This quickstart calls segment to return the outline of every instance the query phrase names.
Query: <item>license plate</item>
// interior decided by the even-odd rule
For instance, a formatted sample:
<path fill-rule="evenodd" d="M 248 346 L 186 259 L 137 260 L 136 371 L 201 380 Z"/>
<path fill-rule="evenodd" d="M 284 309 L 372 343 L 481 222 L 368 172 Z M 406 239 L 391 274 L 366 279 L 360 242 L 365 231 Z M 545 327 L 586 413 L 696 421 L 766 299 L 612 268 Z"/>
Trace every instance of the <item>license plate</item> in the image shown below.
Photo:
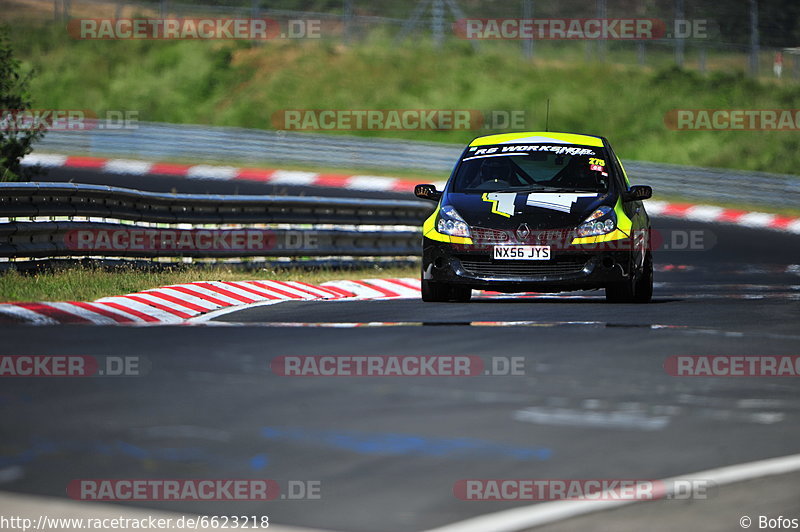
<path fill-rule="evenodd" d="M 550 246 L 493 246 L 493 258 L 503 260 L 550 260 Z"/>

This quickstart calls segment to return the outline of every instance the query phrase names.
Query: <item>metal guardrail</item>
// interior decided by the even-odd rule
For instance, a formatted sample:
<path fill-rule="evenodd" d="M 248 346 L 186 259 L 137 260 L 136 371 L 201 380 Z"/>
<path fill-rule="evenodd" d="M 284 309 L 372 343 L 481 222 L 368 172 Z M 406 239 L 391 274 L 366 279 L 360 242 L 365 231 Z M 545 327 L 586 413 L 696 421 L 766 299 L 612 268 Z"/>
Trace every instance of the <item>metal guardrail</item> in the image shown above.
<path fill-rule="evenodd" d="M 0 212 L 4 217 L 71 216 L 114 218 L 124 220 L 163 223 L 223 224 L 269 223 L 403 225 L 419 225 L 433 209 L 431 204 L 423 201 L 312 197 L 297 197 L 266 195 L 221 195 L 157 193 L 100 185 L 61 183 L 0 183 Z"/>
<path fill-rule="evenodd" d="M 342 256 L 353 257 L 410 256 L 419 254 L 421 234 L 417 231 L 358 231 L 335 229 L 297 230 L 293 229 L 187 230 L 177 229 L 135 228 L 122 224 L 67 222 L 24 222 L 22 223 L 0 224 L 0 257 L 19 258 L 85 257 L 108 256 L 131 258 L 150 258 L 158 256 L 202 258 L 273 257 L 327 257 Z M 229 235 L 239 233 L 245 245 L 208 249 L 193 247 L 172 248 L 164 243 L 165 233 L 171 233 L 171 242 L 180 242 L 182 234 L 191 233 L 196 234 L 207 233 L 206 242 L 211 243 L 218 235 L 229 241 Z M 107 246 L 80 248 L 81 234 L 95 237 L 102 232 L 112 239 L 114 234 L 122 232 L 128 236 L 124 245 L 114 247 L 109 238 Z M 130 245 L 132 233 L 138 233 L 145 244 L 151 235 L 157 244 L 152 247 L 144 246 L 140 249 Z M 259 236 L 259 246 L 247 247 L 247 237 Z"/>
<path fill-rule="evenodd" d="M 50 131 L 39 145 L 41 152 L 53 151 L 75 155 L 98 155 L 124 158 L 175 159 L 222 164 L 228 162 L 260 164 L 307 164 L 348 168 L 372 168 L 388 171 L 394 169 L 442 172 L 442 179 L 449 173 L 463 150 L 461 145 L 336 135 L 141 122 L 136 129 L 94 129 L 80 132 Z M 742 202 L 775 206 L 800 204 L 800 180 L 798 176 L 629 161 L 623 161 L 633 182 L 652 185 L 656 194 L 705 201 Z"/>
<path fill-rule="evenodd" d="M 49 131 L 37 148 L 41 152 L 54 151 L 72 154 L 101 154 L 133 159 L 140 157 L 155 159 L 181 159 L 220 163 L 235 161 L 242 163 L 301 163 L 353 168 L 402 168 L 449 172 L 463 150 L 463 146 L 417 141 L 379 139 L 339 135 L 314 134 L 226 127 L 217 127 L 139 122 L 134 129 L 90 129 L 83 131 Z"/>
<path fill-rule="evenodd" d="M 6 221 L 0 224 L 0 258 L 26 258 L 80 256 L 146 257 L 233 257 L 370 256 L 379 257 L 419 254 L 420 231 L 408 227 L 417 226 L 434 210 L 430 203 L 417 201 L 337 198 L 268 196 L 239 196 L 155 193 L 105 186 L 55 183 L 0 183 L 0 214 Z M 213 229 L 203 227 L 211 224 L 237 227 Z M 34 218 L 48 218 L 43 221 L 26 221 Z"/>

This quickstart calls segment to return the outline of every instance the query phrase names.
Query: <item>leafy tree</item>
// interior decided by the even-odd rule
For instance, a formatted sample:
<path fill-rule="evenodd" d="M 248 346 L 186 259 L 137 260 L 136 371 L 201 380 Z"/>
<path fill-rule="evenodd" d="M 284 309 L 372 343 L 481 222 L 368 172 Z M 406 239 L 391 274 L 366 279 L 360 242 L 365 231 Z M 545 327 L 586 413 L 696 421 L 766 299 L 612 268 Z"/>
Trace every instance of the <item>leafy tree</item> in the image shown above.
<path fill-rule="evenodd" d="M 21 166 L 22 157 L 32 152 L 33 143 L 43 138 L 46 130 L 44 122 L 19 120 L 20 114 L 31 110 L 32 103 L 29 88 L 29 83 L 33 76 L 32 72 L 22 73 L 21 62 L 14 57 L 6 28 L 0 28 L 0 181 L 14 181 L 27 180 L 42 170 L 37 166 Z"/>

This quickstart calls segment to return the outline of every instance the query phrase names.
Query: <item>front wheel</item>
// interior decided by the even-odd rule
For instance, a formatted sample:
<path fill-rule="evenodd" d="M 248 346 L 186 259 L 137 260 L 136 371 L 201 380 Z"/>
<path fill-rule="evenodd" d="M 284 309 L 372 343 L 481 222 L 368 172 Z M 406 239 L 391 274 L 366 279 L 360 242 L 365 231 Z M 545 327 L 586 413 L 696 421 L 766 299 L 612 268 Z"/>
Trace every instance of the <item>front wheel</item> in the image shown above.
<path fill-rule="evenodd" d="M 635 286 L 634 301 L 636 303 L 648 303 L 652 301 L 653 287 L 653 261 L 651 252 L 646 252 L 642 273 Z"/>
<path fill-rule="evenodd" d="M 606 301 L 614 303 L 648 303 L 652 300 L 653 286 L 653 261 L 651 252 L 647 251 L 642 269 L 638 278 L 632 279 L 611 285 L 606 287 Z"/>
<path fill-rule="evenodd" d="M 471 294 L 472 290 L 468 287 L 447 284 L 424 280 L 421 280 L 421 297 L 424 302 L 445 302 L 449 301 L 460 302 L 468 302 L 471 298 Z"/>

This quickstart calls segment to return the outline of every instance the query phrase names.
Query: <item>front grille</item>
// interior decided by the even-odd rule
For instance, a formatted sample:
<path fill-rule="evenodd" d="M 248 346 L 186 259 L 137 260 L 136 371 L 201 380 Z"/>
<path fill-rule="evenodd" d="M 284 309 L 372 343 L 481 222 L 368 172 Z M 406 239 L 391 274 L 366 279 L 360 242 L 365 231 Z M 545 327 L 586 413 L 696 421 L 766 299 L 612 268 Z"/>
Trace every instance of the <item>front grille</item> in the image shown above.
<path fill-rule="evenodd" d="M 500 243 L 512 241 L 512 232 L 508 231 L 499 230 L 472 226 L 470 229 L 473 241 L 476 242 L 487 243 L 498 242 Z"/>
<path fill-rule="evenodd" d="M 466 271 L 472 274 L 484 277 L 494 277 L 523 278 L 543 276 L 561 276 L 579 274 L 586 266 L 587 261 L 586 257 L 567 257 L 554 261 L 494 261 L 488 257 L 484 258 L 472 256 L 460 258 L 461 264 Z"/>
<path fill-rule="evenodd" d="M 470 229 L 473 242 L 477 244 L 508 243 L 514 243 L 538 245 L 542 245 L 546 244 L 566 246 L 577 236 L 574 229 L 529 229 L 529 233 L 523 237 L 516 234 L 516 230 L 502 230 L 472 226 Z"/>

